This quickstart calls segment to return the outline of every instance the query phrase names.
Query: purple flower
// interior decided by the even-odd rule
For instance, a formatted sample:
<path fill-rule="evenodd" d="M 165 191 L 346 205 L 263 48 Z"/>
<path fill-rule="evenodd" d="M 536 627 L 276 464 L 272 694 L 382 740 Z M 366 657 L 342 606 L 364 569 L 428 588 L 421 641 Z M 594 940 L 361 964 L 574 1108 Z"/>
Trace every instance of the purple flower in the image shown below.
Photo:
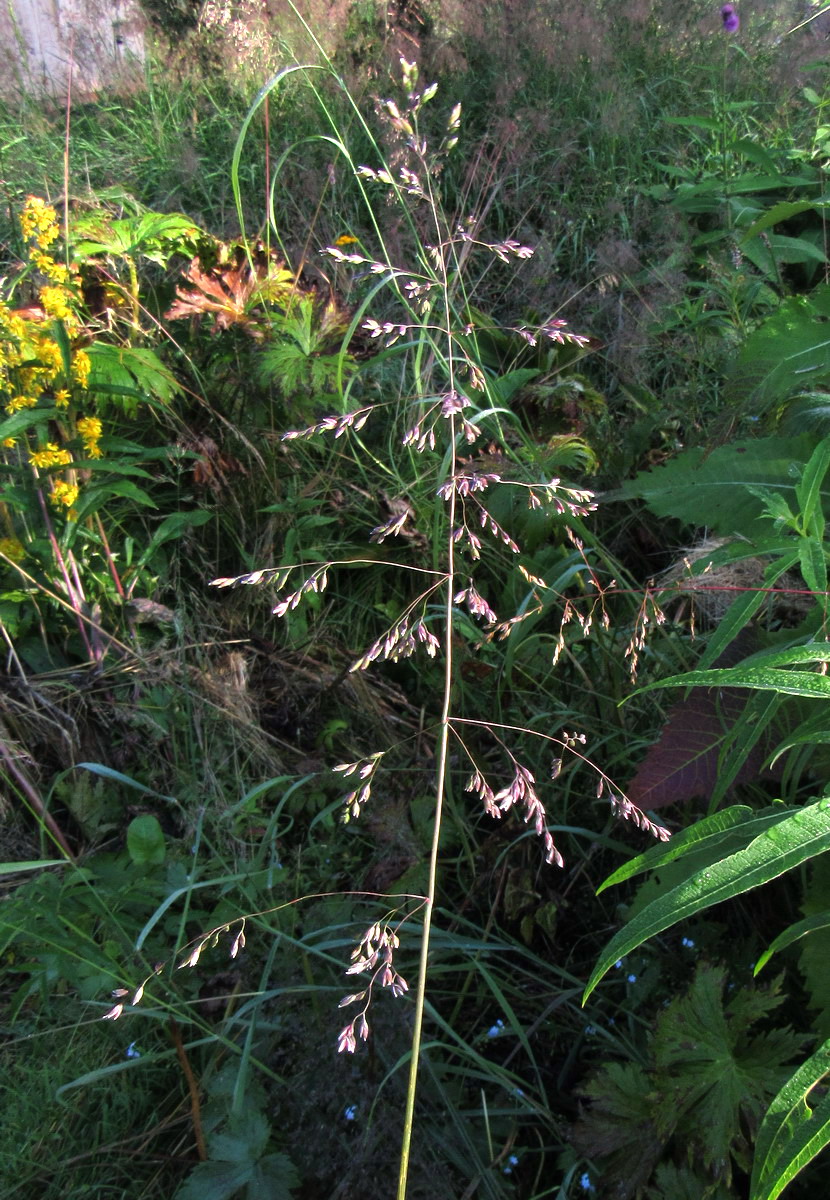
<path fill-rule="evenodd" d="M 740 27 L 740 19 L 738 14 L 732 4 L 724 4 L 721 9 L 721 13 L 723 24 L 723 28 L 726 33 L 736 33 Z"/>

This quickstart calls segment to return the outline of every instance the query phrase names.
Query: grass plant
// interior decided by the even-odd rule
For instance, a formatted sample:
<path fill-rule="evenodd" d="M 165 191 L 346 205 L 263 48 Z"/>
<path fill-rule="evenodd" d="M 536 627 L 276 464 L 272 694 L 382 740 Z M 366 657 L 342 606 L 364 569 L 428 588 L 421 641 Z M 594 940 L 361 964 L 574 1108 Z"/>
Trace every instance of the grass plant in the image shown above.
<path fill-rule="evenodd" d="M 3 762 L 14 806 L 4 832 L 4 1032 L 14 1095 L 36 1078 L 31 1112 L 17 1098 L 2 1168 L 20 1195 L 321 1196 L 642 1197 L 800 1195 L 822 1141 L 826 997 L 816 950 L 823 933 L 823 722 L 808 706 L 822 692 L 826 367 L 814 331 L 823 316 L 823 92 L 818 71 L 803 96 L 791 81 L 812 43 L 773 42 L 783 28 L 742 17 L 741 34 L 722 44 L 717 7 L 652 4 L 526 10 L 518 23 L 504 5 L 385 17 L 365 5 L 343 13 L 351 40 L 333 51 L 309 18 L 256 45 L 275 68 L 268 84 L 245 57 L 259 26 L 214 27 L 201 62 L 150 59 L 143 90 L 52 114 L 25 98 L 1 111 L 6 375 L 4 530 L 0 617 L 8 651 L 0 713 Z M 707 709 L 718 778 L 699 801 L 666 716 L 669 687 L 712 684 L 759 690 L 731 730 Z M 750 589 L 708 629 L 703 593 L 745 567 Z M 765 729 L 788 764 L 782 779 L 740 772 Z M 676 806 L 666 816 L 636 805 L 635 780 L 657 774 Z M 697 528 L 749 537 L 677 563 Z M 808 414 L 811 433 L 777 462 L 780 424 Z M 748 663 L 724 666 L 716 657 L 744 635 L 757 639 Z M 748 874 L 773 895 L 765 907 L 740 907 Z M 750 977 L 768 951 L 786 967 L 774 985 Z M 810 593 L 811 616 L 787 614 L 783 593 Z M 691 1062 L 675 1024 L 704 1029 Z M 746 444 L 767 473 L 744 488 Z M 76 1132 L 72 1154 L 53 1148 L 59 1123 Z M 62 509 L 47 502 L 59 482 L 79 490 Z M 672 771 L 653 765 L 669 743 Z"/>

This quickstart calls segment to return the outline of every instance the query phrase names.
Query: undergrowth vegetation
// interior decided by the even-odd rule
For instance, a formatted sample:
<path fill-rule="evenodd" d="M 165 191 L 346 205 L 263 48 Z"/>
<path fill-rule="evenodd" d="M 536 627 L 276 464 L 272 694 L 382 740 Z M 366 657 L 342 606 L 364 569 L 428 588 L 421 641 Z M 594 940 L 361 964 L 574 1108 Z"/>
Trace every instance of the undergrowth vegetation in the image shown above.
<path fill-rule="evenodd" d="M 823 44 L 781 4 L 753 13 L 699 3 L 529 5 L 339 6 L 261 21 L 258 6 L 154 3 L 144 5 L 159 38 L 135 93 L 46 108 L 27 95 L 0 108 L 4 200 L 0 294 L 0 585 L 4 1067 L 3 1194 L 12 1197 L 322 1198 L 756 1200 L 813 1194 L 828 1133 L 830 831 L 826 526 L 830 461 L 827 240 L 828 80 Z"/>

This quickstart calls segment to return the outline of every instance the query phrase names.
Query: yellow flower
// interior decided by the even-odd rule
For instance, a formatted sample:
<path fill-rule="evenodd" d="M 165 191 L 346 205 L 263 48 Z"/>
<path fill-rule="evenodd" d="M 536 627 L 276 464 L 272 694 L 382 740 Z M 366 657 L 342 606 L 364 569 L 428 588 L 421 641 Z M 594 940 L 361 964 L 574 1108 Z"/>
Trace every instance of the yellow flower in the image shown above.
<path fill-rule="evenodd" d="M 54 466 L 68 465 L 72 460 L 70 452 L 59 447 L 56 443 L 48 442 L 44 447 L 37 451 L 29 451 L 29 461 L 32 466 L 42 469 L 47 469 Z"/>
<path fill-rule="evenodd" d="M 77 422 L 77 430 L 85 440 L 98 440 L 102 432 L 102 422 L 96 417 L 82 417 Z"/>
<path fill-rule="evenodd" d="M 77 486 L 62 480 L 56 480 L 52 489 L 51 500 L 55 506 L 63 506 L 70 510 L 77 500 L 79 490 Z"/>
<path fill-rule="evenodd" d="M 349 235 L 342 235 L 336 239 L 334 243 L 335 246 L 342 246 L 355 244 L 359 241 L 356 237 Z"/>
<path fill-rule="evenodd" d="M 75 380 L 83 388 L 87 388 L 91 367 L 91 361 L 87 352 L 83 350 L 79 350 L 75 354 L 72 365 L 72 373 Z"/>
<path fill-rule="evenodd" d="M 19 562 L 24 558 L 26 553 L 25 549 L 18 539 L 14 537 L 4 537 L 0 539 L 0 554 L 14 562 Z"/>
<path fill-rule="evenodd" d="M 61 388 L 55 392 L 54 401 L 57 408 L 67 408 L 69 404 L 71 396 L 69 390 L 65 388 Z"/>
<path fill-rule="evenodd" d="M 3 447 L 9 449 L 13 448 L 16 444 L 17 440 L 15 437 L 9 437 L 2 440 Z"/>

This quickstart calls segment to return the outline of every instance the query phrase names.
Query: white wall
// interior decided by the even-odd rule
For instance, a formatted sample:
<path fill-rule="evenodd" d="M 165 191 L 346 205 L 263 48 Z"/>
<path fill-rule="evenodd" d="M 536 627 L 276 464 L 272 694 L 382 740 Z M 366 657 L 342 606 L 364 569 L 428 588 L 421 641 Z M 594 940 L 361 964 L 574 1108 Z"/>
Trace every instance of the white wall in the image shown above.
<path fill-rule="evenodd" d="M 139 73 L 144 51 L 144 22 L 136 0 L 5 0 L 0 6 L 0 94 L 7 96 L 21 90 L 58 99 L 65 98 L 71 69 L 73 100 L 91 99 L 102 86 L 128 84 Z"/>

